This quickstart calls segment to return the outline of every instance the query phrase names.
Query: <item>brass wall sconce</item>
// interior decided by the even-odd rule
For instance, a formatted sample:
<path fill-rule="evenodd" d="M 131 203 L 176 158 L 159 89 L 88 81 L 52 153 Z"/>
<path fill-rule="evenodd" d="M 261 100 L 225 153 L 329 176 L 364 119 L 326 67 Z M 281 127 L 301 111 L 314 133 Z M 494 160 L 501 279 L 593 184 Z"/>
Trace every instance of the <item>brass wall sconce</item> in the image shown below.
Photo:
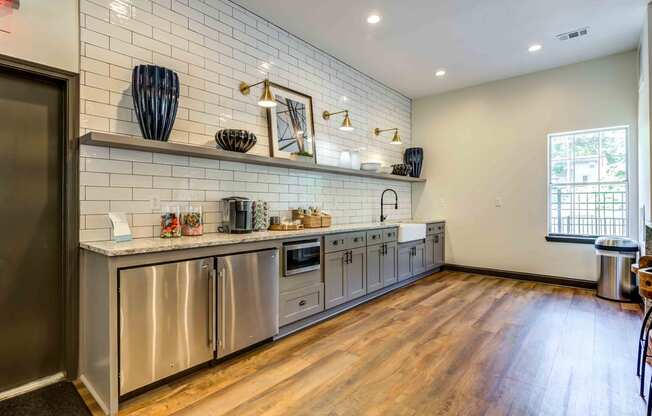
<path fill-rule="evenodd" d="M 270 84 L 270 80 L 266 79 L 262 81 L 251 85 L 245 82 L 244 81 L 240 83 L 239 88 L 240 92 L 244 95 L 249 95 L 251 88 L 258 85 L 263 84 L 263 91 L 258 103 L 259 106 L 267 108 L 275 107 L 278 104 L 276 104 L 274 96 L 271 91 Z"/>
<path fill-rule="evenodd" d="M 343 110 L 341 111 L 333 112 L 325 111 L 321 114 L 324 120 L 329 120 L 331 116 L 344 113 L 345 115 L 342 124 L 339 128 L 340 130 L 345 131 L 353 131 L 354 129 L 352 125 L 351 121 L 349 117 L 349 111 L 347 110 Z"/>
<path fill-rule="evenodd" d="M 394 128 L 384 129 L 375 128 L 373 133 L 377 136 L 378 136 L 383 132 L 390 131 L 394 131 L 394 134 L 391 142 L 389 143 L 396 145 L 401 145 L 402 143 L 401 138 L 398 132 L 398 128 Z"/>

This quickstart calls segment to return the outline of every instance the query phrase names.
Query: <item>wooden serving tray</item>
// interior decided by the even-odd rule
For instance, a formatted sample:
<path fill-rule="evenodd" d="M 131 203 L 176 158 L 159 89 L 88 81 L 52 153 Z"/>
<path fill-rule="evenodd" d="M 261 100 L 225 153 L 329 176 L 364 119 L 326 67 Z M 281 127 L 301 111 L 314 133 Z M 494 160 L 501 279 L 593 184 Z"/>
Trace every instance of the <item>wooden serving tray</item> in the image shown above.
<path fill-rule="evenodd" d="M 303 225 L 289 224 L 275 224 L 269 226 L 268 230 L 273 231 L 293 231 L 300 230 L 304 228 Z"/>

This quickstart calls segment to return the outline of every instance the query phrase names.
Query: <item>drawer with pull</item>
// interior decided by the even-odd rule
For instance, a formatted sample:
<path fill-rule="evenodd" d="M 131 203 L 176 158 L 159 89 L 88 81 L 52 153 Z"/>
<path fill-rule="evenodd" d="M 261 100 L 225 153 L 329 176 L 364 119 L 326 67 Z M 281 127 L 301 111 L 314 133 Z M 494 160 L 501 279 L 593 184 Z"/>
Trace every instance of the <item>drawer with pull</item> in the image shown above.
<path fill-rule="evenodd" d="M 396 228 L 391 228 L 383 230 L 383 242 L 392 242 L 397 240 L 398 229 Z"/>
<path fill-rule="evenodd" d="M 324 310 L 324 305 L 323 301 L 324 297 L 324 286 L 322 282 L 311 286 L 287 292 L 280 293 L 279 306 L 279 325 L 283 326 L 304 318 L 308 317 Z"/>
<path fill-rule="evenodd" d="M 444 232 L 444 223 L 430 223 L 432 224 L 427 224 L 427 235 L 431 235 L 436 234 L 443 232 Z"/>
<path fill-rule="evenodd" d="M 371 246 L 383 243 L 383 230 L 374 230 L 372 231 L 367 231 L 366 234 L 367 246 Z"/>
<path fill-rule="evenodd" d="M 357 232 L 355 233 L 351 233 L 347 234 L 345 239 L 346 241 L 346 249 L 353 249 L 366 246 L 366 232 Z"/>
<path fill-rule="evenodd" d="M 333 235 L 329 235 L 325 236 L 324 241 L 324 252 L 327 253 L 339 251 L 347 249 L 346 244 L 346 234 L 335 234 Z"/>

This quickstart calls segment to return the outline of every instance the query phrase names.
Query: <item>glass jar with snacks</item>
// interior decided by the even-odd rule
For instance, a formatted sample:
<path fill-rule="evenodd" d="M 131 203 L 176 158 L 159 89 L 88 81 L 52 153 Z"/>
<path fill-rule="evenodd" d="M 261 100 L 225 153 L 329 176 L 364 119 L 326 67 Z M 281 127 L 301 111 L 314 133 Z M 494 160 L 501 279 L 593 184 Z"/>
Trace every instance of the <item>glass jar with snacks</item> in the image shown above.
<path fill-rule="evenodd" d="M 185 236 L 199 236 L 203 235 L 203 221 L 202 210 L 201 206 L 196 207 L 190 206 L 182 214 L 181 218 L 182 220 L 182 234 Z"/>
<path fill-rule="evenodd" d="M 181 236 L 181 227 L 179 209 L 178 207 L 165 207 L 162 211 L 160 224 L 161 228 L 160 237 L 163 238 L 173 238 Z"/>

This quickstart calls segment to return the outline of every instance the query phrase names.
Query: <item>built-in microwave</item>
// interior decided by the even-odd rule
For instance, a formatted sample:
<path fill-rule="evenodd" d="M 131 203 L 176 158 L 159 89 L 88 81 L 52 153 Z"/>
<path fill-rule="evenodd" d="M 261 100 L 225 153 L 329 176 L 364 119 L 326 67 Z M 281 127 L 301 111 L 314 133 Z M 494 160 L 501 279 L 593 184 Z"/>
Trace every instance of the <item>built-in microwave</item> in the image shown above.
<path fill-rule="evenodd" d="M 320 239 L 299 241 L 285 243 L 283 247 L 283 275 L 287 277 L 303 273 L 320 269 L 321 244 Z"/>

